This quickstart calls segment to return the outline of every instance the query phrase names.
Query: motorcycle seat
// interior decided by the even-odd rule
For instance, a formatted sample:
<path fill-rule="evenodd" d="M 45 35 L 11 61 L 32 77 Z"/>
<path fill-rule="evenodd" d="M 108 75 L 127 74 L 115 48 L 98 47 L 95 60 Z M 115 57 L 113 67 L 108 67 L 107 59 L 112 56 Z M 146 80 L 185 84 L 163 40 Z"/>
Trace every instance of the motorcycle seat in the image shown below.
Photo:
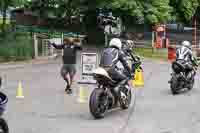
<path fill-rule="evenodd" d="M 179 73 L 180 72 L 184 72 L 185 70 L 184 62 L 176 61 L 172 63 L 172 68 L 175 72 Z"/>

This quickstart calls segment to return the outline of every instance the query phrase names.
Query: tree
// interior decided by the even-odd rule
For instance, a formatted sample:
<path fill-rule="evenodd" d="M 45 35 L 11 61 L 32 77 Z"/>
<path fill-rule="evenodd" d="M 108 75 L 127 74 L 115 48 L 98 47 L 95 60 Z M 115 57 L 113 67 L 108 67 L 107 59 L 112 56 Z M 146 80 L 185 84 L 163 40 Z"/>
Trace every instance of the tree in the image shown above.
<path fill-rule="evenodd" d="M 0 0 L 0 11 L 1 11 L 3 15 L 3 19 L 1 27 L 1 29 L 3 33 L 4 35 L 5 33 L 6 28 L 6 24 L 7 12 L 9 7 L 18 7 L 22 5 L 24 5 L 29 1 L 27 0 Z"/>
<path fill-rule="evenodd" d="M 38 11 L 38 14 L 42 17 L 47 17 L 51 15 L 52 16 L 54 16 L 58 18 L 66 18 L 64 17 L 70 18 L 71 16 L 80 14 L 81 10 L 82 10 L 87 7 L 86 6 L 84 2 L 87 0 L 35 0 L 30 4 L 30 8 L 34 11 Z"/>
<path fill-rule="evenodd" d="M 39 18 L 39 24 L 40 22 L 40 18 L 44 18 L 48 17 L 49 13 L 53 12 L 55 10 L 55 6 L 56 4 L 54 0 L 32 0 L 27 7 L 32 10 L 32 11 L 37 13 Z"/>
<path fill-rule="evenodd" d="M 198 5 L 199 7 L 200 1 L 200 0 L 170 0 L 170 6 L 174 7 L 173 8 L 173 12 L 172 12 L 174 20 L 181 22 L 188 22 L 186 23 L 190 22 L 197 9 Z"/>
<path fill-rule="evenodd" d="M 0 2 L 0 6 L 2 14 L 3 14 L 3 19 L 2 23 L 1 27 L 2 25 L 1 29 L 3 33 L 5 33 L 5 29 L 7 14 L 7 10 L 10 5 L 12 5 L 12 0 L 1 0 Z"/>
<path fill-rule="evenodd" d="M 126 15 L 135 17 L 135 18 L 143 23 L 144 23 L 144 0 L 114 0 L 112 1 L 108 4 L 112 9 L 120 11 L 121 14 L 124 14 L 120 16 Z"/>
<path fill-rule="evenodd" d="M 171 15 L 172 9 L 169 5 L 169 0 L 150 0 L 144 4 L 145 8 L 144 6 L 145 12 L 145 18 L 146 22 L 150 23 L 151 24 L 155 24 L 153 25 L 157 24 L 164 23 L 172 19 Z"/>
<path fill-rule="evenodd" d="M 119 15 L 124 16 L 128 15 L 134 17 L 138 22 L 142 23 L 146 23 L 155 24 L 164 23 L 172 20 L 181 22 L 185 22 L 190 21 L 200 3 L 200 0 L 109 0 L 111 1 L 105 0 L 50 0 L 32 0 L 30 4 L 27 2 L 31 0 L 0 0 L 0 6 L 2 11 L 4 15 L 3 23 L 3 27 L 5 27 L 6 14 L 6 10 L 11 6 L 15 7 L 24 6 L 29 6 L 33 10 L 37 12 L 40 18 L 44 18 L 50 16 L 54 16 L 61 19 L 65 18 L 70 24 L 71 16 L 78 16 L 83 11 L 93 9 L 100 7 L 107 7 L 112 9 L 118 13 Z"/>
<path fill-rule="evenodd" d="M 168 21 L 172 19 L 171 16 L 172 9 L 169 4 L 169 0 L 131 0 L 113 0 L 106 4 L 109 6 L 113 9 L 122 11 L 121 12 L 121 13 L 132 16 L 141 23 L 148 23 L 152 24 L 163 23 Z"/>

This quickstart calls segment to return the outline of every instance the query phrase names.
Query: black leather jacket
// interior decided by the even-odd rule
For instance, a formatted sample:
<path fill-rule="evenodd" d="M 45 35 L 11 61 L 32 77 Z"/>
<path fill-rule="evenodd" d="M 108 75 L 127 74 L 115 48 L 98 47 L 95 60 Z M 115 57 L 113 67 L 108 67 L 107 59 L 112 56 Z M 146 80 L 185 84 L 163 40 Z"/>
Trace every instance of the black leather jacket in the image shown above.
<path fill-rule="evenodd" d="M 117 48 L 113 46 L 107 48 L 104 50 L 107 50 L 112 56 L 112 62 L 106 60 L 109 60 L 105 57 L 103 57 L 103 54 L 100 62 L 100 66 L 103 66 L 101 67 L 111 65 L 113 69 L 114 68 L 115 68 L 117 63 L 120 61 L 125 69 L 127 70 L 130 75 L 131 75 L 131 68 L 130 68 L 126 59 L 126 57 L 125 53 L 121 50 L 120 50 Z"/>
<path fill-rule="evenodd" d="M 196 58 L 194 57 L 191 49 L 187 47 L 183 46 L 181 47 L 178 49 L 177 48 L 176 55 L 176 60 L 183 60 L 195 66 L 199 66 L 198 65 Z"/>

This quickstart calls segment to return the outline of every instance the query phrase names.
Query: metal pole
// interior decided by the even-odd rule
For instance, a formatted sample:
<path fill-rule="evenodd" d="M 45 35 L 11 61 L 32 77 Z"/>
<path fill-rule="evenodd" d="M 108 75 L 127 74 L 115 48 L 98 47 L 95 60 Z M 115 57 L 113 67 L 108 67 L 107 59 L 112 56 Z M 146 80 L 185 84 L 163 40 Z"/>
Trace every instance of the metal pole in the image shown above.
<path fill-rule="evenodd" d="M 108 37 L 106 33 L 105 34 L 105 46 L 107 46 Z"/>
<path fill-rule="evenodd" d="M 34 33 L 34 49 L 35 55 L 35 59 L 38 58 L 38 42 L 36 33 Z"/>
<path fill-rule="evenodd" d="M 63 43 L 64 35 L 62 31 L 61 40 L 62 45 Z"/>
<path fill-rule="evenodd" d="M 194 25 L 195 27 L 194 32 L 195 30 L 194 40 L 195 42 L 194 41 L 195 47 L 197 46 L 196 41 L 197 43 L 196 38 L 196 15 L 194 18 Z"/>
<path fill-rule="evenodd" d="M 154 31 L 152 31 L 152 53 L 154 53 Z"/>
<path fill-rule="evenodd" d="M 61 44 L 65 43 L 64 42 L 64 33 L 62 31 L 61 40 Z M 63 48 L 61 51 L 62 57 L 64 55 Z"/>

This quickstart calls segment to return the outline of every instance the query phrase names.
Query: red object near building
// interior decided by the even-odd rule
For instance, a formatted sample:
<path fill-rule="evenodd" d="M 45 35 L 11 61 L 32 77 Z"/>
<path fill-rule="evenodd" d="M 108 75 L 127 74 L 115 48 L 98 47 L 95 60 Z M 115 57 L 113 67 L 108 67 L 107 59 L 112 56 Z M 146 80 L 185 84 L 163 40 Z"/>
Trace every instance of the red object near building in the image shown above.
<path fill-rule="evenodd" d="M 168 49 L 168 60 L 171 61 L 171 62 L 176 60 L 176 47 L 174 46 L 169 46 Z"/>
<path fill-rule="evenodd" d="M 166 48 L 170 45 L 169 44 L 168 38 L 166 38 L 166 26 L 164 25 L 158 25 L 153 28 L 154 32 L 154 43 L 153 47 L 158 48 Z"/>
<path fill-rule="evenodd" d="M 155 46 L 154 47 L 158 48 L 162 48 L 162 42 L 160 38 L 158 36 L 155 43 Z"/>

